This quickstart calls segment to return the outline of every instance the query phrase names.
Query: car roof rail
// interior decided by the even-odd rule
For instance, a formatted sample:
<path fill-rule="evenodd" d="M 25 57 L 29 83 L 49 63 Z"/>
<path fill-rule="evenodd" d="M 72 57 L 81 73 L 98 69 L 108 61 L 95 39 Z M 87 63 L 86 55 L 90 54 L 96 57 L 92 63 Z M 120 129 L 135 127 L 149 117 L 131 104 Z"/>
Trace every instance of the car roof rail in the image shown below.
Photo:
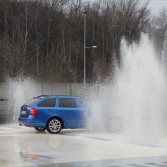
<path fill-rule="evenodd" d="M 71 95 L 49 95 L 51 96 L 64 97 L 79 97 L 81 96 Z"/>
<path fill-rule="evenodd" d="M 49 95 L 40 95 L 32 98 L 38 98 L 42 97 L 51 96 Z"/>
<path fill-rule="evenodd" d="M 36 96 L 38 97 L 49 96 L 51 95 L 38 95 L 40 96 Z"/>
<path fill-rule="evenodd" d="M 69 96 L 74 97 L 79 97 L 81 96 L 71 95 L 40 95 L 32 98 L 40 98 L 44 97 L 55 96 L 60 97 L 58 96 L 63 97 L 69 97 L 67 96 L 71 97 Z"/>

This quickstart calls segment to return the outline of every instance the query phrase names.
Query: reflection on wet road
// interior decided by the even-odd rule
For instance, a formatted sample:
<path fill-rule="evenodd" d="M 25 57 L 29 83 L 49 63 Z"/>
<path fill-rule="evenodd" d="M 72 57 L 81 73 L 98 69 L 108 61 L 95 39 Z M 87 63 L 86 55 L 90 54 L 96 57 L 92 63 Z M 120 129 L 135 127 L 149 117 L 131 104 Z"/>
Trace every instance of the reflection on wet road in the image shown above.
<path fill-rule="evenodd" d="M 16 125 L 0 125 L 0 149 L 1 153 L 0 160 L 0 166 L 8 167 L 15 166 L 26 166 L 24 167 L 33 166 L 61 167 L 64 166 L 79 167 L 94 166 L 115 167 L 130 166 L 135 167 L 139 166 L 143 167 L 154 166 L 158 166 L 167 167 L 167 147 L 157 147 L 141 145 L 133 144 L 124 142 L 120 140 L 119 134 L 113 134 L 106 132 L 92 132 L 84 130 L 64 130 L 58 135 L 53 135 L 46 132 L 44 133 L 36 133 L 34 129 L 29 128 L 19 127 Z"/>

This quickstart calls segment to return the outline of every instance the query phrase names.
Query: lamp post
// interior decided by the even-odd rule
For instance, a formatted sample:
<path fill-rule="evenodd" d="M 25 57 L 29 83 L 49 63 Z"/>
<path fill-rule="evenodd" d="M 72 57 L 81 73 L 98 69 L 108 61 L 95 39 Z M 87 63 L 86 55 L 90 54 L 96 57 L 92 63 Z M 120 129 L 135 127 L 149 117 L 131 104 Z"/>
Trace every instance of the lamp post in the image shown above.
<path fill-rule="evenodd" d="M 86 21 L 87 13 L 85 10 L 84 15 L 84 87 L 85 89 L 86 77 Z"/>
<path fill-rule="evenodd" d="M 86 23 L 87 11 L 85 11 L 84 14 L 84 89 L 86 85 L 86 49 L 95 48 L 97 48 L 97 46 L 87 46 L 86 43 Z"/>

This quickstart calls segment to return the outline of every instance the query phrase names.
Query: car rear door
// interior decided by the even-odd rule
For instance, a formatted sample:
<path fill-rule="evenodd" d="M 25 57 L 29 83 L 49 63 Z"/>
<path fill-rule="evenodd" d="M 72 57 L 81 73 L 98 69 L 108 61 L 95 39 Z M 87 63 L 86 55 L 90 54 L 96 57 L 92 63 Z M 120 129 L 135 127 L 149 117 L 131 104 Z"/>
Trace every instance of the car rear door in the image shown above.
<path fill-rule="evenodd" d="M 37 111 L 37 115 L 35 117 L 36 122 L 41 123 L 42 123 L 46 124 L 48 119 L 53 115 L 56 113 L 56 98 L 50 97 L 52 98 L 48 98 L 44 99 L 38 103 L 36 107 Z"/>
<path fill-rule="evenodd" d="M 82 123 L 82 111 L 77 103 L 76 99 L 74 98 L 68 97 L 70 98 L 64 97 L 59 97 L 58 100 L 58 109 L 60 114 L 64 121 L 65 126 L 73 128 L 77 127 L 81 127 Z"/>

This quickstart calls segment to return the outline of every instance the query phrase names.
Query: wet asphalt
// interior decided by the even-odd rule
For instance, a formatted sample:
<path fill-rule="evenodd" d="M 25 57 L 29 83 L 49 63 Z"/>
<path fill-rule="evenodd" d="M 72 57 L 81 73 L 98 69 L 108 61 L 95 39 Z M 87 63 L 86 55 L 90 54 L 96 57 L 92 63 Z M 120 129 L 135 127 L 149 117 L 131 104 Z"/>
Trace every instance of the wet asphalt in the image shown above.
<path fill-rule="evenodd" d="M 54 135 L 47 132 L 41 133 L 36 132 L 33 128 L 20 127 L 16 124 L 12 124 L 8 125 L 0 125 L 0 167 L 11 167 L 15 166 L 20 167 L 46 167 L 62 167 L 66 166 L 71 167 L 125 167 L 148 167 L 152 166 L 167 167 L 167 146 L 146 145 L 142 145 L 137 143 L 125 141 L 120 133 L 115 133 L 100 131 L 94 131 L 81 129 L 71 130 L 64 130 L 59 134 Z"/>

